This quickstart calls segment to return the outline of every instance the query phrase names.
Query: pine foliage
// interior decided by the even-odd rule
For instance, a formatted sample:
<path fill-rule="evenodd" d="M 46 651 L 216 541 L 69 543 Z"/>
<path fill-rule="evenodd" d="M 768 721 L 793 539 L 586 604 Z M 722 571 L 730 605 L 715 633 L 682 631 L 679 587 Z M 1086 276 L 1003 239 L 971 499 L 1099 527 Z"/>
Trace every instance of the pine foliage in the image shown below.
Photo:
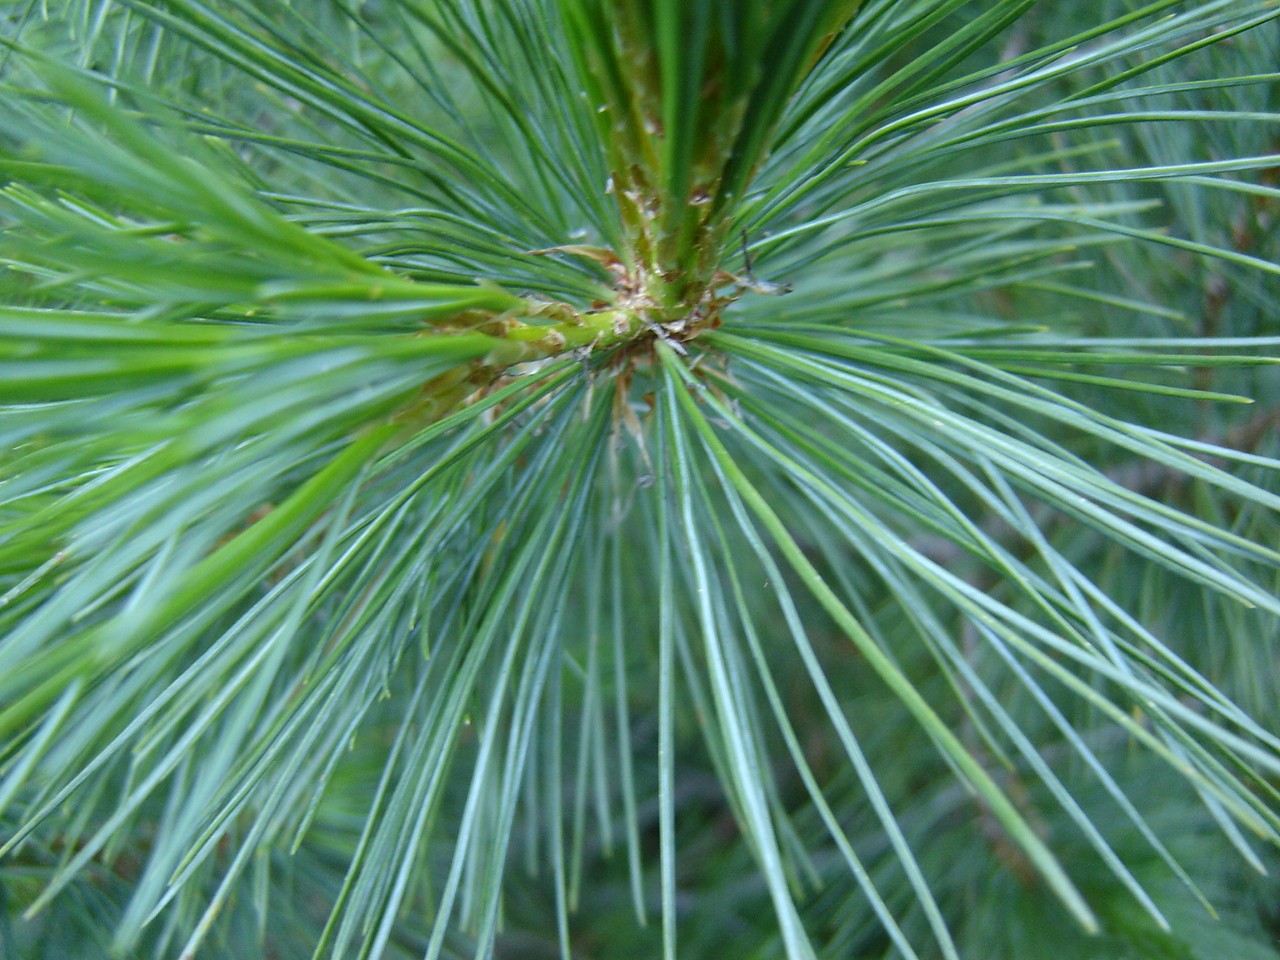
<path fill-rule="evenodd" d="M 0 954 L 7 957 L 1036 958 L 1278 960 L 1280 810 L 1280 382 L 1278 378 L 1280 6 L 1262 0 L 23 0 L 0 8 Z"/>

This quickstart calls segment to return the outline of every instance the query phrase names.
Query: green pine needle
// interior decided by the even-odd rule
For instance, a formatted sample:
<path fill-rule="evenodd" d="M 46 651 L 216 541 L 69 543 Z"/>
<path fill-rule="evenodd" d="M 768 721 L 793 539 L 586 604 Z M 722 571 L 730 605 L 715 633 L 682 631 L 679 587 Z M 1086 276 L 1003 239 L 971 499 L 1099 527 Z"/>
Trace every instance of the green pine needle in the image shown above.
<path fill-rule="evenodd" d="M 33 0 L 0 9 L 0 956 L 10 957 L 417 957 L 1158 958 L 1274 960 L 1280 831 L 1280 426 L 1276 312 L 1280 10 L 1273 0 L 784 0 L 460 0 L 435 4 L 393 0 Z"/>

